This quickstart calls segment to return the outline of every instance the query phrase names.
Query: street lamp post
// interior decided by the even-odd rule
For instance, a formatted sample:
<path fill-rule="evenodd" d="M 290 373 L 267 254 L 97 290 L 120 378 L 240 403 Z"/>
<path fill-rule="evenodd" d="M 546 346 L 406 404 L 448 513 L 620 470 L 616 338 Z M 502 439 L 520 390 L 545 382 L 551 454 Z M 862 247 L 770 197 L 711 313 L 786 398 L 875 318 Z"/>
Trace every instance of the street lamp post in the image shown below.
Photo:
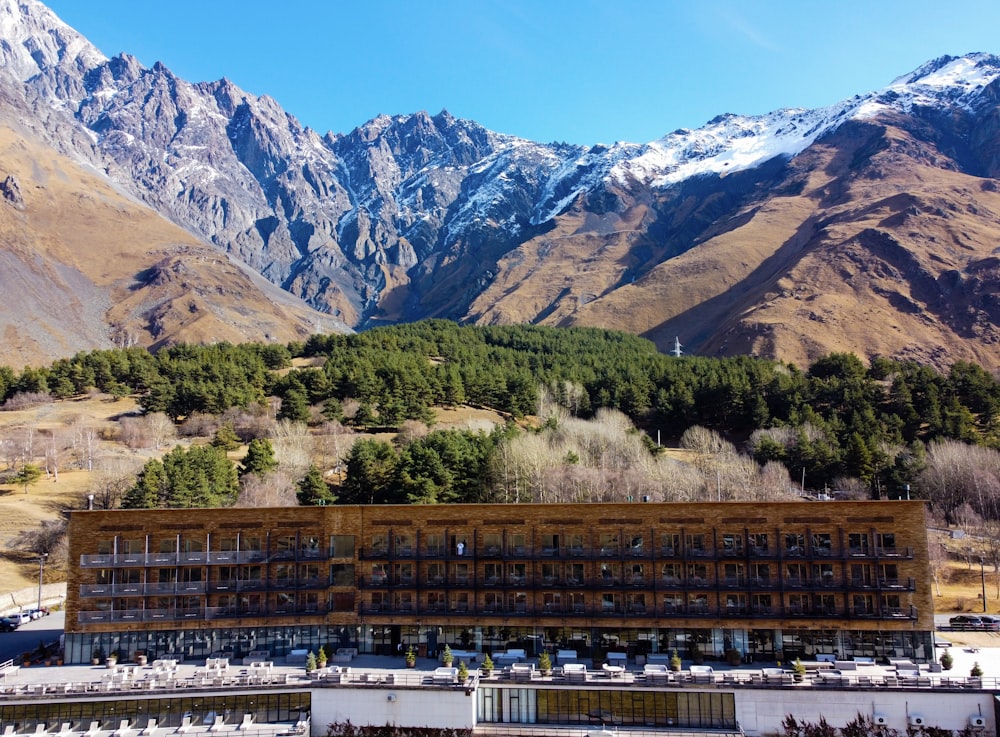
<path fill-rule="evenodd" d="M 983 612 L 985 613 L 988 611 L 987 606 L 986 591 L 985 574 L 984 563 L 984 559 L 981 555 L 979 559 L 981 570 L 982 598 L 983 604 Z"/>
<path fill-rule="evenodd" d="M 39 576 L 38 599 L 38 603 L 37 607 L 39 613 L 42 609 L 43 579 L 44 563 L 48 556 L 48 553 L 41 553 L 39 556 Z"/>

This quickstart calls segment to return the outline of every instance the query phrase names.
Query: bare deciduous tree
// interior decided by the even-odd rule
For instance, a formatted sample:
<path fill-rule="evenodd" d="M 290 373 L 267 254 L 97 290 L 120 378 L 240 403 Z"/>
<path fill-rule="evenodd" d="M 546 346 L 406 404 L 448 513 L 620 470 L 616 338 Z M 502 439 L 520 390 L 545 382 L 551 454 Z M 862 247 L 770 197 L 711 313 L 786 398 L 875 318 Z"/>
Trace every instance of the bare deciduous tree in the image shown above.
<path fill-rule="evenodd" d="M 97 458 L 90 488 L 94 496 L 93 504 L 95 509 L 114 509 L 120 506 L 122 495 L 134 485 L 136 477 L 143 467 L 143 462 L 140 458 L 115 455 L 105 455 Z"/>
<path fill-rule="evenodd" d="M 302 478 L 312 463 L 313 449 L 313 439 L 309 433 L 308 427 L 303 423 L 282 420 L 275 423 L 271 438 L 276 460 L 282 468 L 295 478 Z"/>
<path fill-rule="evenodd" d="M 142 448 L 160 450 L 177 438 L 177 429 L 173 422 L 163 413 L 156 412 L 137 417 L 125 417 L 120 420 L 122 440 L 128 447 L 135 449 Z"/>
<path fill-rule="evenodd" d="M 253 474 L 245 474 L 240 481 L 240 491 L 235 506 L 240 507 L 262 507 L 293 506 L 297 504 L 295 479 L 281 468 L 263 477 Z"/>

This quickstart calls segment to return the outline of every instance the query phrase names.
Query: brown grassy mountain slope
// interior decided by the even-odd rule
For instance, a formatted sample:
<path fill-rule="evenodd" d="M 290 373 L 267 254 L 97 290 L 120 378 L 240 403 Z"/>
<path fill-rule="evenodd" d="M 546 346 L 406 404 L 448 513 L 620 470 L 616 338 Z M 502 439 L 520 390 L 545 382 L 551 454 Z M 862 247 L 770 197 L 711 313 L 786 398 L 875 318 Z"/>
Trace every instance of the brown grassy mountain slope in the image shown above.
<path fill-rule="evenodd" d="M 330 318 L 310 310 L 292 298 L 149 209 L 120 194 L 107 180 L 9 127 L 0 127 L 0 181 L 7 179 L 7 193 L 0 201 L 0 286 L 5 302 L 0 318 L 5 364 L 45 363 L 72 353 L 130 342 L 153 347 L 179 342 L 300 340 L 317 331 L 340 329 Z"/>
<path fill-rule="evenodd" d="M 992 369 L 1000 369 L 1000 309 L 996 296 L 1000 282 L 1000 262 L 994 252 L 1000 240 L 1000 187 L 995 180 L 965 174 L 932 144 L 889 122 L 847 124 L 774 172 L 758 172 L 756 181 L 741 183 L 748 196 L 727 201 L 719 180 L 702 196 L 670 194 L 655 202 L 625 190 L 617 193 L 620 206 L 600 219 L 578 207 L 561 217 L 555 230 L 528 242 L 502 260 L 498 280 L 477 300 L 482 322 L 520 321 L 615 328 L 646 335 L 666 351 L 678 335 L 688 351 L 704 355 L 755 354 L 805 364 L 833 350 L 912 359 L 943 366 L 959 359 L 972 360 Z M 689 249 L 673 255 L 671 237 L 657 236 L 683 224 L 689 229 L 701 219 Z"/>

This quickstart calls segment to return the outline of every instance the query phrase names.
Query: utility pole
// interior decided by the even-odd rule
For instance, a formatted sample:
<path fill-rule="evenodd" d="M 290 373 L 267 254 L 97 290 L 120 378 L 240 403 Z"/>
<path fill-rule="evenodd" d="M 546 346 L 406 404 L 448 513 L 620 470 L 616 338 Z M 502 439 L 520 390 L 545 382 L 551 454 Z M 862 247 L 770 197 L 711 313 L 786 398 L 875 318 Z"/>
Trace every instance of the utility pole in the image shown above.
<path fill-rule="evenodd" d="M 982 598 L 983 602 L 983 612 L 986 614 L 987 610 L 986 587 L 985 578 L 984 559 L 981 555 L 979 559 L 981 570 Z"/>
<path fill-rule="evenodd" d="M 40 614 L 42 610 L 43 577 L 45 559 L 46 560 L 48 556 L 48 553 L 41 553 L 39 556 L 39 576 L 38 599 L 37 609 Z"/>

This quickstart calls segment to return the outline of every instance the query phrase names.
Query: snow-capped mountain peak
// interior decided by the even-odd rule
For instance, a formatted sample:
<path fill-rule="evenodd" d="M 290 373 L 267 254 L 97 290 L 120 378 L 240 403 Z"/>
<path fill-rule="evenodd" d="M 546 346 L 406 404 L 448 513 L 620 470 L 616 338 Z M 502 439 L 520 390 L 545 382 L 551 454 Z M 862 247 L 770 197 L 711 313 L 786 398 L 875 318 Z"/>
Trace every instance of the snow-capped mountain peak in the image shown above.
<path fill-rule="evenodd" d="M 951 105 L 971 106 L 984 87 L 1000 77 L 1000 58 L 989 54 L 975 53 L 960 57 L 942 57 L 898 78 L 885 88 L 826 107 L 812 110 L 785 109 L 758 116 L 719 115 L 697 130 L 679 130 L 647 145 L 639 156 L 616 165 L 610 176 L 621 182 L 630 176 L 657 187 L 669 186 L 694 176 L 706 174 L 724 174 L 757 166 L 777 156 L 793 156 L 848 120 L 869 118 L 892 109 L 906 112 L 915 105 L 932 105 L 946 97 Z"/>
<path fill-rule="evenodd" d="M 64 23 L 48 8 L 37 0 L 0 0 L 0 63 L 12 74 L 24 81 L 52 67 L 61 67 L 80 71 L 90 69 L 107 58 L 83 36 Z"/>

